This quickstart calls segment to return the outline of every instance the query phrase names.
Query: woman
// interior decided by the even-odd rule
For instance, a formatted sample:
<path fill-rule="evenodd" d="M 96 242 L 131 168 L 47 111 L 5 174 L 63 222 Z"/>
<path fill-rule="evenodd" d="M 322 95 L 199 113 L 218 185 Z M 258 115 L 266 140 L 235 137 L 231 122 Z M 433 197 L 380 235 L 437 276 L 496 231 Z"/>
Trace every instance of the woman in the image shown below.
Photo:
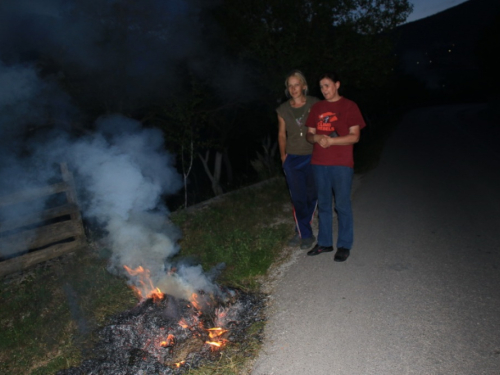
<path fill-rule="evenodd" d="M 305 76 L 298 70 L 294 70 L 285 78 L 285 93 L 289 99 L 276 109 L 278 116 L 278 140 L 281 158 L 292 202 L 296 227 L 296 234 L 289 242 L 290 247 L 300 245 L 301 249 L 308 249 L 313 245 L 315 238 L 312 232 L 311 223 L 317 202 L 312 169 L 310 164 L 312 149 L 312 145 L 306 141 L 307 128 L 305 126 L 309 111 L 312 105 L 320 100 L 307 95 L 308 90 Z"/>
<path fill-rule="evenodd" d="M 306 124 L 308 128 L 307 140 L 314 145 L 311 162 L 318 194 L 319 220 L 318 242 L 314 248 L 308 252 L 310 256 L 333 251 L 333 238 L 332 227 L 333 223 L 332 200 L 332 190 L 335 198 L 335 207 L 338 217 L 338 227 L 337 250 L 334 260 L 340 262 L 344 261 L 348 258 L 353 242 L 353 220 L 351 204 L 351 190 L 354 164 L 353 157 L 353 145 L 359 141 L 361 129 L 366 125 L 357 104 L 352 101 L 343 97 L 339 93 L 340 82 L 336 73 L 325 73 L 320 79 L 320 87 L 325 100 L 319 102 L 311 108 L 310 114 Z"/>

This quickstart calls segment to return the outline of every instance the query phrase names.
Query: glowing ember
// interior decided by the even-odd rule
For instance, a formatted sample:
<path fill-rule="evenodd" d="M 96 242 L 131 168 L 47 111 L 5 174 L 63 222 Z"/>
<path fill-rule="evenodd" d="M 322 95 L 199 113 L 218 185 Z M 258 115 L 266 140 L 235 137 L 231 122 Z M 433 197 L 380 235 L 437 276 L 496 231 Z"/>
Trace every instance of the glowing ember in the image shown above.
<path fill-rule="evenodd" d="M 180 362 L 174 364 L 175 367 L 180 368 L 181 366 L 181 365 L 185 364 L 185 361 L 184 360 Z"/>
<path fill-rule="evenodd" d="M 197 310 L 190 301 L 179 299 L 169 295 L 155 303 L 152 299 L 145 300 L 133 308 L 112 318 L 111 322 L 98 333 L 99 340 L 94 350 L 97 355 L 84 360 L 78 368 L 71 368 L 61 371 L 56 375 L 105 374 L 109 375 L 136 374 L 151 374 L 166 375 L 181 374 L 219 359 L 225 346 L 231 343 L 241 343 L 248 339 L 246 332 L 251 325 L 261 321 L 261 311 L 264 299 L 259 295 L 252 295 L 239 291 L 231 292 L 225 300 L 199 292 L 198 297 L 204 311 Z M 139 269 L 135 269 L 131 272 L 141 274 Z"/>
<path fill-rule="evenodd" d="M 166 340 L 161 342 L 160 345 L 160 346 L 165 347 L 173 346 L 175 343 L 175 339 L 174 335 L 170 334 L 169 333 Z"/>
<path fill-rule="evenodd" d="M 208 332 L 208 340 L 204 342 L 209 345 L 212 350 L 216 350 L 225 345 L 229 341 L 222 337 L 228 330 L 220 327 L 210 328 L 206 329 L 201 319 L 203 314 L 202 309 L 211 305 L 204 295 L 200 295 L 196 293 L 192 293 L 189 303 L 187 307 L 191 309 L 192 313 L 188 316 L 183 317 L 177 324 L 184 329 L 191 331 L 196 336 L 203 337 L 202 331 Z M 150 276 L 150 271 L 140 266 L 134 269 L 124 266 L 127 272 L 135 278 L 134 283 L 131 287 L 136 293 L 141 300 L 152 299 L 156 303 L 164 299 L 165 295 L 160 289 L 154 286 Z M 176 346 L 176 340 L 174 334 L 169 334 L 165 340 L 160 339 L 155 343 L 160 347 L 167 348 Z M 222 321 L 226 314 L 225 309 L 217 308 L 214 317 L 216 321 Z M 182 361 L 174 364 L 176 367 L 180 367 L 186 361 Z M 145 350 L 148 348 L 151 342 L 147 342 Z M 159 332 L 158 337 L 164 336 Z"/>

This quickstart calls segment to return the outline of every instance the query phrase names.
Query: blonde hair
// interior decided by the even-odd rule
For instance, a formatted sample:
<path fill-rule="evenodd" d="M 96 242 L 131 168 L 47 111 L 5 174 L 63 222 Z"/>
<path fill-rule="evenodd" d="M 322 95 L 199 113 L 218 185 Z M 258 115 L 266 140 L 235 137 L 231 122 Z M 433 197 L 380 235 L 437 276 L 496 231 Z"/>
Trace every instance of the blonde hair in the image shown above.
<path fill-rule="evenodd" d="M 295 77 L 299 79 L 303 85 L 307 86 L 306 87 L 304 91 L 304 95 L 308 95 L 308 87 L 306 79 L 303 73 L 299 70 L 295 69 L 290 72 L 286 77 L 285 82 L 285 94 L 288 98 L 290 95 L 288 89 L 288 81 L 290 77 Z"/>

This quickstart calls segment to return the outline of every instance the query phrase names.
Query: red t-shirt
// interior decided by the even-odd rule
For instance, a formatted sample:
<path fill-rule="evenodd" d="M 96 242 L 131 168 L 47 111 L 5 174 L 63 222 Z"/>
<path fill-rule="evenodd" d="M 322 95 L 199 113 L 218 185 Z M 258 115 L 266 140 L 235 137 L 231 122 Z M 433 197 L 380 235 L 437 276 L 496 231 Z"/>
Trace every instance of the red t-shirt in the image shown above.
<path fill-rule="evenodd" d="M 339 136 L 344 136 L 349 134 L 349 128 L 353 126 L 359 125 L 361 129 L 367 126 L 356 103 L 348 99 L 342 97 L 341 99 L 335 102 L 330 102 L 323 100 L 313 105 L 310 111 L 306 124 L 307 127 L 316 128 L 316 134 L 323 134 L 328 135 L 336 130 Z M 353 145 L 334 145 L 327 148 L 322 148 L 318 143 L 314 143 L 311 164 L 316 165 L 341 166 L 354 167 L 353 152 Z"/>

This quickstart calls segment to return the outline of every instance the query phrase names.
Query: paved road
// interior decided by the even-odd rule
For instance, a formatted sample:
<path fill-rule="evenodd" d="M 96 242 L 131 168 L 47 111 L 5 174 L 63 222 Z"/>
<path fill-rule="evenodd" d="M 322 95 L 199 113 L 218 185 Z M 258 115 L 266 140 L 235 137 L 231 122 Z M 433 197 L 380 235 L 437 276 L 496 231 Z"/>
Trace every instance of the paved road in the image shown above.
<path fill-rule="evenodd" d="M 292 264 L 275 288 L 272 298 L 271 315 L 263 352 L 254 365 L 253 375 L 287 374 L 366 375 L 453 375 L 500 375 L 500 175 L 499 128 L 474 116 L 484 107 L 478 105 L 437 107 L 415 110 L 405 117 L 388 143 L 379 167 L 362 178 L 361 183 L 354 193 L 355 243 L 351 257 L 344 263 L 333 263 L 333 252 L 309 258 L 304 251 L 294 250 Z"/>

